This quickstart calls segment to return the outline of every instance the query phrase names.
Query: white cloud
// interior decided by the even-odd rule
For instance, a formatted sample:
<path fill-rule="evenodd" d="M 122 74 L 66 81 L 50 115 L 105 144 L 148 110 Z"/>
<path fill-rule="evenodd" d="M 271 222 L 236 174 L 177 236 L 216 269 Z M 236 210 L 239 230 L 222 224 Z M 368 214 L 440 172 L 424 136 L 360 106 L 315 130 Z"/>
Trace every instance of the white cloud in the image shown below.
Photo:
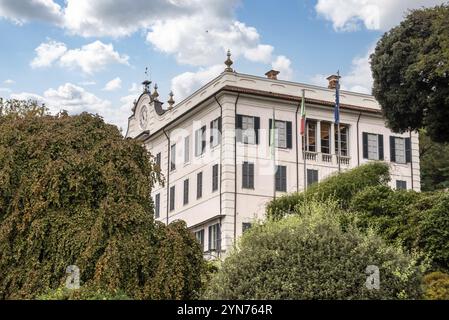
<path fill-rule="evenodd" d="M 15 84 L 16 82 L 15 81 L 11 79 L 8 79 L 4 81 L 4 84 L 9 85 Z"/>
<path fill-rule="evenodd" d="M 198 89 L 203 85 L 212 80 L 216 77 L 224 70 L 224 66 L 220 64 L 221 65 L 214 65 L 210 67 L 206 68 L 202 68 L 197 72 L 186 72 L 179 75 L 173 78 L 171 82 L 171 86 L 177 102 L 179 102 Z"/>
<path fill-rule="evenodd" d="M 128 61 L 129 57 L 125 55 L 121 55 L 116 51 L 114 49 L 112 44 L 105 44 L 100 41 L 96 41 L 78 48 L 69 50 L 64 43 L 49 40 L 47 43 L 42 43 L 35 49 L 37 56 L 32 60 L 31 65 L 34 68 L 48 67 L 52 65 L 56 62 L 61 66 L 71 69 L 80 68 L 85 74 L 92 74 L 105 68 L 105 66 L 114 63 L 129 65 Z"/>
<path fill-rule="evenodd" d="M 276 58 L 277 59 L 272 62 L 272 68 L 280 72 L 280 73 L 278 77 L 280 78 L 278 79 L 291 80 L 293 73 L 292 69 L 291 68 L 291 61 L 286 57 L 281 55 Z"/>
<path fill-rule="evenodd" d="M 349 73 L 343 77 L 341 81 L 342 85 L 342 89 L 357 92 L 371 94 L 372 92 L 373 81 L 370 63 L 370 56 L 374 51 L 374 46 L 372 46 L 365 55 L 361 57 L 357 57 L 353 59 L 351 69 Z"/>
<path fill-rule="evenodd" d="M 69 50 L 60 58 L 59 62 L 61 66 L 65 67 L 74 68 L 79 67 L 84 73 L 91 74 L 103 69 L 106 65 L 114 63 L 129 65 L 128 61 L 129 57 L 125 55 L 121 55 L 115 51 L 112 44 L 105 44 L 98 40 L 83 46 L 77 49 Z"/>
<path fill-rule="evenodd" d="M 49 67 L 65 53 L 67 52 L 67 48 L 65 44 L 60 42 L 57 42 L 53 40 L 48 40 L 50 41 L 46 43 L 42 43 L 35 49 L 36 57 L 32 60 L 30 64 L 32 68 L 36 68 Z"/>
<path fill-rule="evenodd" d="M 60 5 L 51 0 L 0 0 L 0 17 L 8 19 L 18 24 L 22 24 L 26 22 L 35 20 L 49 22 L 57 24 L 62 24 L 63 20 L 63 14 Z"/>
<path fill-rule="evenodd" d="M 365 55 L 357 57 L 355 57 L 352 61 L 351 67 L 348 73 L 341 73 L 341 89 L 344 90 L 368 94 L 372 93 L 373 80 L 372 75 L 370 64 L 370 56 L 374 51 L 375 46 L 371 46 Z M 313 84 L 324 87 L 328 86 L 327 78 L 330 74 L 325 75 L 323 74 L 315 74 L 309 81 Z"/>
<path fill-rule="evenodd" d="M 122 81 L 118 76 L 107 83 L 103 89 L 105 91 L 114 91 L 121 88 Z"/>
<path fill-rule="evenodd" d="M 0 93 L 3 92 L 7 92 L 7 93 L 11 92 L 11 89 L 9 88 L 4 88 L 0 87 Z"/>
<path fill-rule="evenodd" d="M 133 1 L 131 5 L 129 0 L 117 0 L 113 1 L 107 0 L 67 0 L 67 6 L 65 9 L 65 26 L 73 33 L 84 36 L 110 36 L 115 37 L 128 36 L 141 29 L 146 29 L 150 27 L 158 20 L 163 20 L 173 17 L 183 17 L 188 16 L 197 11 L 202 10 L 207 10 L 216 7 L 218 11 L 226 0 L 207 1 L 197 0 L 171 0 Z M 229 2 L 236 2 L 232 0 Z"/>
<path fill-rule="evenodd" d="M 370 30 L 381 30 L 385 31 L 398 24 L 404 17 L 409 9 L 417 9 L 423 7 L 429 7 L 441 4 L 447 1 L 442 0 L 349 0 L 319 0 L 315 8 L 317 13 L 333 23 L 334 29 L 340 31 L 353 31 L 358 29 L 363 25 Z"/>
<path fill-rule="evenodd" d="M 266 63 L 270 61 L 272 52 L 275 49 L 269 45 L 260 44 L 260 36 L 256 29 L 241 22 L 230 19 L 222 19 L 219 17 L 207 17 L 199 14 L 189 17 L 172 19 L 163 21 L 158 21 L 151 29 L 147 36 L 147 41 L 153 45 L 157 50 L 167 54 L 173 54 L 179 63 L 200 66 L 207 66 L 219 63 L 224 60 L 226 50 L 231 49 L 233 56 L 233 60 L 243 55 L 249 61 Z"/>
<path fill-rule="evenodd" d="M 47 90 L 41 95 L 27 92 L 11 94 L 9 98 L 25 100 L 31 99 L 47 106 L 52 114 L 56 114 L 62 110 L 67 110 L 71 114 L 78 114 L 85 111 L 91 113 L 98 114 L 104 118 L 106 122 L 112 123 L 125 130 L 127 125 L 127 116 L 130 112 L 132 106 L 132 102 L 135 97 L 130 95 L 121 99 L 122 106 L 114 106 L 110 101 L 102 99 L 80 87 L 70 83 L 67 83 L 60 86 L 56 89 L 51 88 Z"/>

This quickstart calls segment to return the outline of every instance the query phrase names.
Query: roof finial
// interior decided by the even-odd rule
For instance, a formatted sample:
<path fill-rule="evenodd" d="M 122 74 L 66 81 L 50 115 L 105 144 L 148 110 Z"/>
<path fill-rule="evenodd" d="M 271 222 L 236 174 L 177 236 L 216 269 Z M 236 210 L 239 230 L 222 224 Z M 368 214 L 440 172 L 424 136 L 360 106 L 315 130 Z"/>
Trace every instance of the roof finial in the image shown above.
<path fill-rule="evenodd" d="M 173 106 L 175 103 L 175 102 L 173 98 L 174 96 L 173 91 L 170 91 L 169 96 L 170 97 L 168 101 L 167 101 L 169 105 L 168 110 L 169 108 L 169 110 L 173 108 Z"/>
<path fill-rule="evenodd" d="M 228 48 L 227 55 L 227 60 L 224 62 L 227 67 L 225 68 L 225 72 L 232 72 L 234 71 L 231 66 L 233 65 L 233 61 L 231 59 L 231 53 L 229 49 Z"/>
<path fill-rule="evenodd" d="M 156 84 L 155 82 L 154 88 L 154 92 L 152 94 L 152 98 L 157 101 L 158 101 L 159 94 L 157 90 L 158 88 L 157 82 Z"/>
<path fill-rule="evenodd" d="M 151 82 L 152 81 L 148 80 L 149 73 L 149 69 L 147 66 L 145 69 L 145 74 L 146 78 L 142 83 L 143 87 L 143 91 L 146 93 L 150 91 L 149 89 L 151 84 Z"/>

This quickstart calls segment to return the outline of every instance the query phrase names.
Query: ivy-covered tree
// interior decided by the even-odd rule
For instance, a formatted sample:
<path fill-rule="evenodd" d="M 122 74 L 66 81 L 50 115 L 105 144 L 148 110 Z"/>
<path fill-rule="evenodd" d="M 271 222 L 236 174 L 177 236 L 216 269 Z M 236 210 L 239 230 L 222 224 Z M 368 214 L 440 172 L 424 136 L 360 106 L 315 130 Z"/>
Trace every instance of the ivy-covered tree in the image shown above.
<path fill-rule="evenodd" d="M 122 292 L 131 298 L 182 298 L 187 299 L 195 297 L 200 288 L 202 268 L 202 253 L 193 236 L 183 224 L 156 227 L 153 218 L 153 206 L 150 195 L 152 186 L 161 179 L 150 154 L 137 141 L 124 138 L 116 127 L 105 123 L 101 117 L 85 113 L 73 117 L 63 113 L 53 116 L 49 115 L 44 108 L 34 103 L 13 100 L 0 102 L 0 299 L 21 298 L 32 298 L 63 286 L 67 277 L 65 268 L 75 264 L 80 270 L 81 287 L 111 293 Z M 161 283 L 160 267 L 161 263 L 171 276 L 164 278 L 165 283 Z M 185 265 L 164 263 L 172 256 Z M 162 290 L 159 285 L 170 286 L 170 291 Z M 157 288 L 164 295 L 157 295 L 153 293 Z M 182 251 L 188 244 L 190 251 Z"/>
<path fill-rule="evenodd" d="M 388 125 L 394 131 L 401 132 L 426 128 L 429 137 L 436 142 L 449 142 L 449 126 L 447 120 L 449 116 L 449 5 L 442 5 L 437 7 L 412 11 L 400 25 L 387 32 L 378 43 L 374 53 L 371 57 L 371 64 L 374 81 L 373 94 L 380 103 Z"/>

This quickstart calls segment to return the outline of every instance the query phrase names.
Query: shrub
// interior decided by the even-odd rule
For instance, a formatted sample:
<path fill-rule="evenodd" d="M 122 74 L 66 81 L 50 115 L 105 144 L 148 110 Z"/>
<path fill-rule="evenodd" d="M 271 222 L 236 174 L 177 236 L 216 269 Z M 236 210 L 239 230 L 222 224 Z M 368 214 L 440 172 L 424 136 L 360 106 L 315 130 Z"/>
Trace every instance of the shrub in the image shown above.
<path fill-rule="evenodd" d="M 363 227 L 372 226 L 387 242 L 399 243 L 410 251 L 420 251 L 426 253 L 431 260 L 434 269 L 442 268 L 448 270 L 449 266 L 449 193 L 445 192 L 423 193 L 401 190 L 393 190 L 385 186 L 367 188 L 355 195 L 351 202 L 350 209 L 359 213 L 359 225 Z"/>
<path fill-rule="evenodd" d="M 153 206 L 150 195 L 152 186 L 159 180 L 159 174 L 150 155 L 138 141 L 124 138 L 115 126 L 106 124 L 100 117 L 84 113 L 76 116 L 70 116 L 65 113 L 54 116 L 47 115 L 44 109 L 13 101 L 0 107 L 0 299 L 34 298 L 47 290 L 59 288 L 65 282 L 67 265 L 79 266 L 82 286 L 99 288 L 107 292 L 123 291 L 132 298 L 165 298 L 173 292 L 172 298 L 191 298 L 190 291 L 200 283 L 202 269 L 198 261 L 203 258 L 199 247 L 190 245 L 195 241 L 193 235 L 182 225 L 155 227 L 153 216 Z M 147 288 L 155 288 L 155 279 L 159 279 L 159 269 L 162 264 L 172 276 L 165 279 L 164 285 L 175 289 L 160 296 L 150 294 Z M 157 256 L 163 251 L 168 251 L 176 258 L 177 264 L 166 264 Z M 178 271 L 182 260 L 182 269 L 191 272 L 188 276 Z M 185 247 L 192 248 L 186 254 Z"/>
<path fill-rule="evenodd" d="M 400 248 L 385 244 L 383 240 L 372 232 L 361 233 L 348 219 L 344 231 L 341 224 L 341 215 L 347 215 L 347 211 L 341 211 L 336 203 L 321 203 L 314 201 L 304 206 L 302 216 L 294 215 L 278 221 L 270 221 L 254 227 L 243 236 L 239 245 L 224 261 L 220 269 L 213 279 L 205 295 L 208 299 L 381 299 L 418 298 L 421 294 L 420 284 L 421 278 L 421 271 L 414 258 L 402 252 Z M 380 270 L 380 290 L 369 290 L 366 286 L 367 276 L 365 272 L 368 265 L 377 265 Z"/>
<path fill-rule="evenodd" d="M 266 211 L 268 219 L 279 219 L 288 214 L 295 213 L 295 206 L 305 200 L 318 200 L 322 201 L 332 198 L 338 201 L 343 208 L 347 208 L 353 196 L 360 191 L 367 187 L 371 186 L 386 185 L 390 179 L 389 174 L 389 168 L 387 164 L 379 162 L 373 162 L 358 167 L 348 171 L 333 175 L 316 184 L 309 186 L 305 192 L 299 193 L 295 193 L 278 198 L 272 201 L 267 206 Z"/>
<path fill-rule="evenodd" d="M 434 272 L 429 274 L 428 274 L 423 278 L 424 296 L 425 299 L 434 300 L 449 300 L 449 275 L 441 272 Z"/>
<path fill-rule="evenodd" d="M 434 269 L 442 268 L 449 271 L 449 192 L 438 192 L 425 197 L 412 208 L 412 217 L 416 217 L 414 223 L 415 227 L 414 234 L 408 234 L 408 237 L 413 239 L 413 246 L 420 248 L 425 252 L 429 253 L 432 260 Z"/>
<path fill-rule="evenodd" d="M 131 300 L 123 291 L 108 292 L 101 289 L 87 288 L 83 287 L 79 289 L 68 289 L 64 287 L 59 288 L 54 290 L 50 290 L 47 292 L 37 297 L 38 300 Z"/>

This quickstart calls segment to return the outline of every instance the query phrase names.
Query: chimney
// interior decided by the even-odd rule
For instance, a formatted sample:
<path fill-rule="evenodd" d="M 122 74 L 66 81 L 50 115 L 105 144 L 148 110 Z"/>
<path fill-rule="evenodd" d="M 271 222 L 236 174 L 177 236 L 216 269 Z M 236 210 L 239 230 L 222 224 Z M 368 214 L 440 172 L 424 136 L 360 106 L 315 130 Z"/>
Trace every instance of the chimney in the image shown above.
<path fill-rule="evenodd" d="M 328 77 L 327 78 L 328 82 L 329 80 L 328 88 L 331 89 L 336 89 L 337 84 L 341 76 L 335 74 Z"/>
<path fill-rule="evenodd" d="M 264 74 L 266 75 L 268 79 L 275 80 L 277 80 L 277 76 L 281 73 L 280 72 L 275 70 L 271 70 Z"/>

